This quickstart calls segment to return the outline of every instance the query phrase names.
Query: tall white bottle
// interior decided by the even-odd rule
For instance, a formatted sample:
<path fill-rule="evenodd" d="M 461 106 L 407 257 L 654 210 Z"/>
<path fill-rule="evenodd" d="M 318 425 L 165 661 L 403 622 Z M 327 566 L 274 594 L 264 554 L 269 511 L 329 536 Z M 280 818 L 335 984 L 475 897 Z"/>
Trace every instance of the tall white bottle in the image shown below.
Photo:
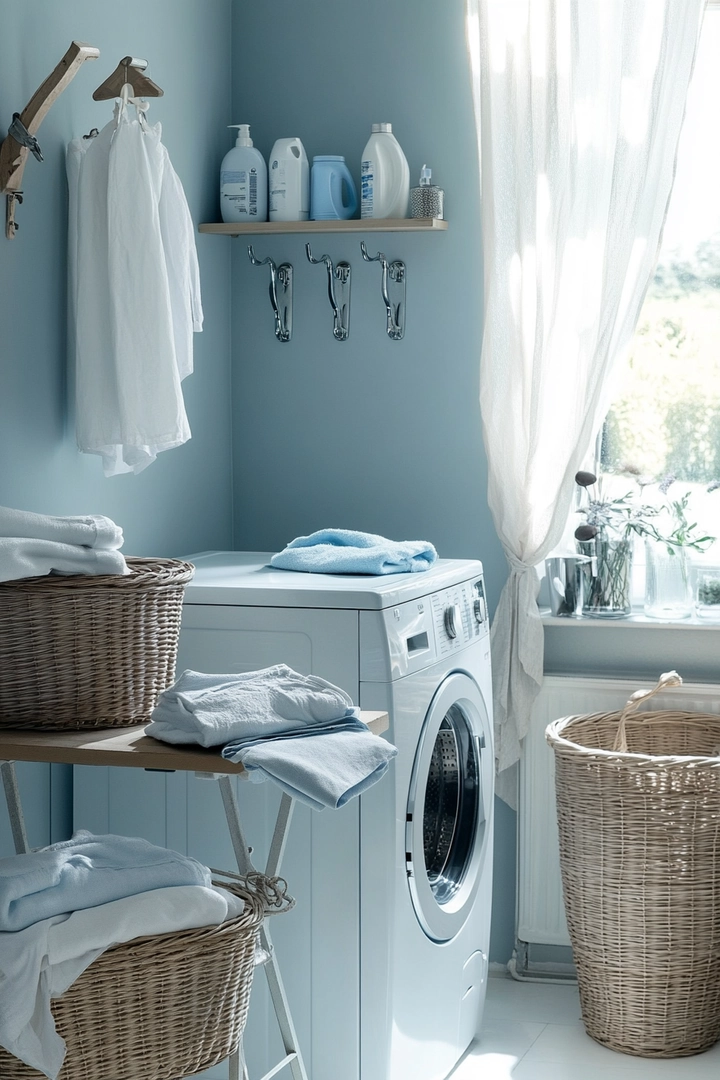
<path fill-rule="evenodd" d="M 403 218 L 407 216 L 410 183 L 408 162 L 392 131 L 391 123 L 373 123 L 371 136 L 363 152 L 361 164 L 361 218 Z"/>
<path fill-rule="evenodd" d="M 222 162 L 220 180 L 220 205 L 222 220 L 226 222 L 262 222 L 267 220 L 267 168 L 261 153 L 253 146 L 253 142 L 249 135 L 249 125 L 245 124 L 228 125 L 239 130 L 235 145 L 225 156 Z"/>
<path fill-rule="evenodd" d="M 309 220 L 309 165 L 306 152 L 300 139 L 296 137 L 279 139 L 274 143 L 269 160 L 269 220 L 283 222 L 300 221 Z"/>

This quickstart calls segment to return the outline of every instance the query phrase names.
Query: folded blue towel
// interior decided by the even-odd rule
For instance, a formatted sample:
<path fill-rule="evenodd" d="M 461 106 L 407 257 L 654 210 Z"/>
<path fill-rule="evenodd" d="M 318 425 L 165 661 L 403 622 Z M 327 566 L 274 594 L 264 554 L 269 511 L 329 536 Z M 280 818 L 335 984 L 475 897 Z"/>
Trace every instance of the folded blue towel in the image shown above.
<path fill-rule="evenodd" d="M 391 541 L 379 535 L 347 530 L 325 529 L 293 540 L 280 552 L 272 556 L 270 562 L 273 567 L 289 570 L 318 573 L 361 574 L 378 575 L 425 571 L 437 560 L 437 553 L 432 544 L 420 541 Z"/>
<path fill-rule="evenodd" d="M 94 835 L 81 829 L 71 839 L 31 853 L 0 859 L 0 931 L 19 931 L 37 922 L 54 916 L 88 908 L 158 888 L 186 885 L 212 885 L 209 869 L 195 860 L 174 851 L 154 845 L 143 839 L 111 835 Z"/>
<path fill-rule="evenodd" d="M 223 757 L 242 763 L 252 782 L 274 781 L 283 791 L 314 809 L 339 808 L 382 778 L 397 750 L 392 744 L 370 732 L 360 720 L 344 722 L 285 738 L 278 736 L 256 741 L 239 749 L 231 744 L 222 751 Z"/>
<path fill-rule="evenodd" d="M 344 690 L 317 676 L 305 676 L 282 664 L 270 668 L 243 673 L 213 675 L 187 670 L 161 695 L 145 733 L 159 740 L 175 744 L 195 743 L 208 747 L 223 745 L 222 757 L 243 765 L 254 782 L 272 779 L 285 791 L 316 809 L 340 806 L 381 778 L 398 750 L 385 740 L 375 736 L 359 718 L 359 711 Z"/>
<path fill-rule="evenodd" d="M 171 687 L 161 693 L 145 733 L 161 741 L 176 744 L 199 744 L 206 747 L 225 745 L 236 740 L 253 741 L 260 737 L 299 730 L 304 733 L 311 727 L 346 718 L 357 718 L 358 712 L 349 696 L 341 689 L 319 677 L 301 675 L 286 665 L 279 665 L 245 673 L 207 674 L 186 669 Z"/>

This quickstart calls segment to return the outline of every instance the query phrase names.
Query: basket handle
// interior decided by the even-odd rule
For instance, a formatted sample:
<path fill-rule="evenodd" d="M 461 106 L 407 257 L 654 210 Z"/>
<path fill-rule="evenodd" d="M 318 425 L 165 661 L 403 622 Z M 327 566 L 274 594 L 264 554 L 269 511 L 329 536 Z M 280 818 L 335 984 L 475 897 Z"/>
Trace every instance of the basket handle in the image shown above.
<path fill-rule="evenodd" d="M 639 690 L 632 694 L 621 712 L 619 723 L 614 742 L 613 751 L 623 753 L 627 752 L 626 721 L 638 709 L 639 705 L 661 691 L 682 685 L 683 680 L 676 671 L 671 671 L 662 674 L 654 688 L 647 690 Z"/>

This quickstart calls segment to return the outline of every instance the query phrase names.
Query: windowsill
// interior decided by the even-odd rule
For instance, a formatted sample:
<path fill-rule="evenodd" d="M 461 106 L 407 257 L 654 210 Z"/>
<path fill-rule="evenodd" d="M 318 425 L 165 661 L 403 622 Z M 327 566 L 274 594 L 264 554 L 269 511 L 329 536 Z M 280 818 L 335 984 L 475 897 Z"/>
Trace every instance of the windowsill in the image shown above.
<path fill-rule="evenodd" d="M 697 630 L 720 631 L 720 619 L 712 620 L 699 618 L 694 614 L 687 619 L 668 621 L 648 617 L 639 610 L 626 617 L 610 618 L 551 616 L 549 608 L 540 608 L 542 625 L 557 627 L 567 626 L 612 629 L 642 629 L 659 630 L 667 629 L 678 630 Z"/>

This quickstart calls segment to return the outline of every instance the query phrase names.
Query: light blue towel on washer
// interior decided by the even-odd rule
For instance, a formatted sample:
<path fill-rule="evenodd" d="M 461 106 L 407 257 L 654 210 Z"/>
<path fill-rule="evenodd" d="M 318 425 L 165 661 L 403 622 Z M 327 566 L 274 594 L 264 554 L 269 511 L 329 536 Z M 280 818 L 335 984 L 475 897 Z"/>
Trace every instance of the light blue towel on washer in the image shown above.
<path fill-rule="evenodd" d="M 336 574 L 361 574 L 382 575 L 400 573 L 412 573 L 428 570 L 437 559 L 437 552 L 431 543 L 420 541 L 392 541 L 378 535 L 342 529 L 325 529 L 293 540 L 280 552 L 272 556 L 270 562 L 273 567 L 295 571 Z"/>

